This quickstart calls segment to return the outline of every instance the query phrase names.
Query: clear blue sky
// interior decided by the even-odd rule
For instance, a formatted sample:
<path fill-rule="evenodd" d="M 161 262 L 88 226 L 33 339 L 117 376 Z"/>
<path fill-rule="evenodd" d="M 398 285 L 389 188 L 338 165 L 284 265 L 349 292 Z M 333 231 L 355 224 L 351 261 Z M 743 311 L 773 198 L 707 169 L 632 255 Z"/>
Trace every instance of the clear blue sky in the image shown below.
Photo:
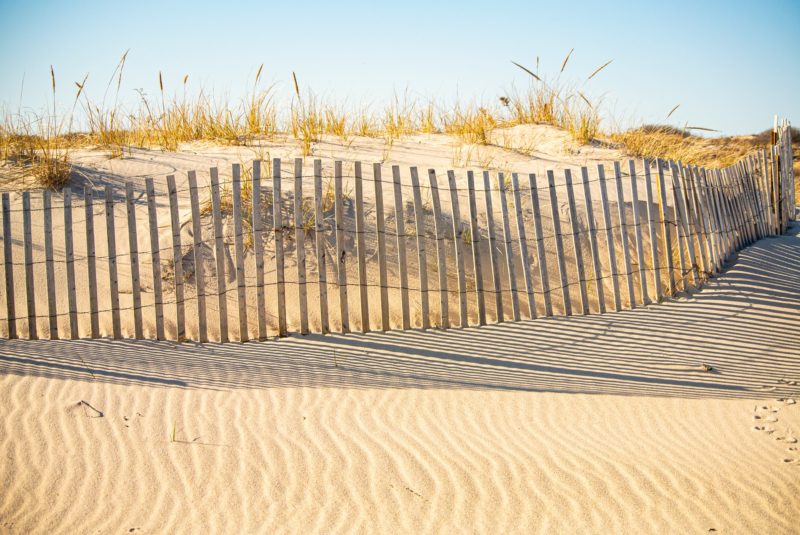
<path fill-rule="evenodd" d="M 121 94 L 129 101 L 135 101 L 135 87 L 155 95 L 159 69 L 169 90 L 179 89 L 182 76 L 189 73 L 191 85 L 236 98 L 248 89 L 259 63 L 265 63 L 264 72 L 282 96 L 291 94 L 291 72 L 296 70 L 302 86 L 311 86 L 317 94 L 353 103 L 370 102 L 379 104 L 408 87 L 411 94 L 446 99 L 495 99 L 513 84 L 524 88 L 529 78 L 509 61 L 532 66 L 539 55 L 543 73 L 556 73 L 565 54 L 575 48 L 565 79 L 580 84 L 593 69 L 612 58 L 613 63 L 584 87 L 594 97 L 604 96 L 610 114 L 623 122 L 661 122 L 674 105 L 682 104 L 669 122 L 712 127 L 729 134 L 757 132 L 770 126 L 775 112 L 800 122 L 800 0 L 728 1 L 591 2 L 569 1 L 442 2 L 410 0 L 383 5 L 376 2 L 346 1 L 314 2 L 220 1 L 174 2 L 24 1 L 0 0 L 0 103 L 16 111 L 24 75 L 23 106 L 41 109 L 50 101 L 49 65 L 55 66 L 60 103 L 68 105 L 76 82 L 88 72 L 91 96 L 100 97 L 121 54 L 131 48 Z"/>

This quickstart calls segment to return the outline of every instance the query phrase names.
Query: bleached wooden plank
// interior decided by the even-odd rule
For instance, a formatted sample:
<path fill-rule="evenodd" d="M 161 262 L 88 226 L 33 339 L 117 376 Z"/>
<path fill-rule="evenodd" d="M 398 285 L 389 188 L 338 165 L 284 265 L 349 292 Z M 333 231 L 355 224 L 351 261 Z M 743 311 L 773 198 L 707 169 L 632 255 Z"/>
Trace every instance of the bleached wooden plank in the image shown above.
<path fill-rule="evenodd" d="M 417 251 L 418 255 L 418 274 L 420 289 L 420 301 L 421 323 L 422 328 L 426 329 L 430 327 L 429 304 L 427 274 L 427 252 L 425 232 L 425 211 L 422 201 L 417 167 L 411 167 L 410 170 L 414 203 L 416 234 Z"/>
<path fill-rule="evenodd" d="M 34 278 L 32 247 L 32 232 L 30 195 L 30 191 L 22 191 L 22 198 L 23 222 L 23 242 L 26 282 L 27 314 L 28 320 L 29 340 L 38 340 L 38 332 L 36 318 L 36 312 Z"/>
<path fill-rule="evenodd" d="M 234 228 L 234 241 L 235 263 L 237 286 L 237 297 L 239 328 L 239 342 L 245 342 L 249 340 L 246 295 L 246 285 L 244 269 L 244 253 L 243 230 L 241 203 L 241 169 L 239 164 L 232 164 L 232 212 Z"/>
<path fill-rule="evenodd" d="M 697 244 L 696 253 L 697 270 L 696 276 L 700 272 L 704 275 L 708 270 L 708 263 L 703 246 L 702 235 L 701 220 L 699 216 L 699 207 L 696 194 L 696 189 L 695 178 L 689 169 L 678 162 L 678 169 L 682 186 L 682 191 L 686 207 L 686 218 L 689 230 L 689 240 L 693 247 Z"/>
<path fill-rule="evenodd" d="M 394 202 L 396 225 L 396 231 L 398 258 L 398 269 L 400 281 L 402 329 L 407 330 L 411 328 L 410 319 L 410 310 L 408 290 L 409 283 L 408 278 L 405 220 L 402 192 L 400 170 L 399 166 L 392 166 L 394 193 Z"/>
<path fill-rule="evenodd" d="M 306 252 L 305 249 L 305 232 L 303 218 L 303 162 L 302 158 L 295 158 L 294 163 L 294 172 L 295 177 L 294 184 L 295 188 L 294 195 L 294 218 L 297 265 L 298 293 L 298 306 L 300 318 L 300 333 L 304 335 L 309 333 L 307 286 Z"/>
<path fill-rule="evenodd" d="M 572 240 L 579 286 L 579 291 L 581 303 L 581 313 L 585 315 L 589 313 L 589 305 L 583 256 L 580 240 L 580 231 L 579 222 L 573 188 L 573 183 L 570 169 L 565 169 L 565 185 L 567 193 Z"/>
<path fill-rule="evenodd" d="M 643 163 L 645 178 L 646 199 L 648 211 L 648 222 L 651 251 L 652 274 L 654 285 L 656 302 L 660 302 L 663 297 L 660 262 L 658 251 L 658 245 L 657 222 L 660 217 L 653 197 L 652 184 L 650 169 L 651 162 L 646 159 Z"/>
<path fill-rule="evenodd" d="M 616 161 L 614 163 L 615 180 L 618 209 L 620 237 L 625 275 L 629 299 L 629 304 L 631 308 L 635 308 L 635 295 L 632 274 L 630 254 L 628 242 L 628 230 L 626 217 L 625 202 L 622 183 L 622 175 L 620 162 Z"/>
<path fill-rule="evenodd" d="M 563 307 L 566 316 L 571 316 L 572 312 L 571 301 L 569 289 L 569 283 L 567 275 L 560 221 L 559 209 L 555 181 L 553 172 L 548 169 L 547 173 L 551 210 L 551 214 L 553 219 L 554 235 L 556 246 L 556 257 L 559 270 Z"/>
<path fill-rule="evenodd" d="M 355 191 L 356 240 L 357 248 L 357 260 L 359 284 L 360 312 L 361 332 L 369 332 L 370 328 L 367 278 L 366 263 L 365 226 L 365 218 L 363 196 L 363 184 L 361 162 L 357 161 L 354 165 Z"/>
<path fill-rule="evenodd" d="M 11 213 L 9 193 L 3 191 L 2 196 L 3 230 L 3 242 L 5 273 L 5 291 L 7 318 L 9 339 L 17 339 L 15 295 L 15 291 L 13 261 L 12 227 L 10 217 Z"/>
<path fill-rule="evenodd" d="M 593 274 L 595 285 L 598 304 L 598 313 L 605 313 L 606 309 L 604 291 L 602 277 L 602 266 L 600 261 L 597 237 L 597 226 L 595 221 L 588 169 L 585 167 L 581 167 L 583 193 L 587 216 Z"/>
<path fill-rule="evenodd" d="M 537 247 L 537 255 L 546 317 L 553 315 L 546 255 L 544 242 L 538 191 L 535 174 L 529 174 L 529 185 L 534 221 L 534 230 Z"/>
<path fill-rule="evenodd" d="M 281 182 L 282 178 L 281 169 L 281 158 L 273 158 L 273 171 L 272 175 L 273 181 L 273 225 L 275 252 L 275 261 L 276 281 L 277 299 L 276 308 L 278 319 L 278 337 L 284 337 L 288 335 L 286 315 L 285 274 L 283 237 L 282 204 Z"/>
<path fill-rule="evenodd" d="M 141 288 L 138 245 L 137 224 L 135 210 L 133 184 L 130 182 L 126 182 L 126 204 L 128 231 L 129 252 L 130 256 L 132 297 L 133 303 L 134 327 L 134 335 L 136 339 L 143 339 L 142 316 Z"/>
<path fill-rule="evenodd" d="M 519 183 L 519 178 L 517 173 L 512 173 L 512 188 L 515 210 L 515 217 L 517 229 L 518 241 L 520 249 L 521 261 L 526 289 L 528 312 L 530 319 L 535 319 L 537 315 L 532 275 L 531 276 L 530 262 L 525 229 Z"/>
<path fill-rule="evenodd" d="M 327 256 L 326 239 L 324 233 L 323 206 L 322 175 L 322 163 L 320 159 L 315 159 L 314 164 L 315 213 L 315 239 L 317 263 L 321 332 L 323 334 L 329 333 L 329 321 L 327 291 Z"/>
<path fill-rule="evenodd" d="M 118 283 L 118 274 L 115 238 L 116 240 L 114 208 L 113 189 L 111 185 L 106 185 L 105 190 L 105 210 L 107 234 L 108 260 L 108 266 L 112 320 L 112 335 L 113 339 L 121 339 L 121 330 L 119 296 Z"/>
<path fill-rule="evenodd" d="M 715 272 L 719 273 L 721 269 L 722 244 L 720 234 L 720 217 L 718 208 L 709 181 L 708 174 L 705 168 L 701 168 L 700 174 L 710 217 L 712 235 L 712 239 L 714 247 L 714 263 L 713 267 Z M 763 223 L 761 206 L 759 206 L 759 218 Z"/>
<path fill-rule="evenodd" d="M 185 324 L 184 281 L 182 248 L 180 232 L 180 221 L 178 201 L 176 184 L 174 175 L 168 175 L 167 179 L 172 237 L 172 243 L 175 297 L 176 315 L 175 319 L 176 325 L 176 341 L 182 342 L 186 339 Z"/>
<path fill-rule="evenodd" d="M 154 304 L 156 335 L 157 340 L 165 340 L 164 325 L 163 300 L 160 249 L 158 223 L 157 214 L 156 197 L 153 180 L 152 178 L 146 178 L 145 185 L 148 208 L 148 219 L 150 239 L 151 265 L 153 282 Z M 190 188 L 193 175 L 190 173 Z M 196 232 L 195 241 L 198 237 Z"/>
<path fill-rule="evenodd" d="M 440 304 L 440 328 L 447 329 L 450 325 L 449 317 L 448 296 L 447 271 L 446 263 L 445 230 L 440 201 L 439 192 L 435 171 L 434 169 L 429 169 L 428 173 L 431 191 L 433 210 L 433 214 L 436 237 L 437 251 L 437 264 L 439 284 Z"/>
<path fill-rule="evenodd" d="M 689 214 L 686 197 L 681 186 L 678 164 L 671 165 L 673 186 L 677 200 L 676 205 L 676 210 L 679 228 L 682 230 L 689 260 L 689 273 L 691 274 L 692 284 L 698 286 L 700 281 L 697 269 L 697 260 L 695 254 L 694 244 L 690 233 L 689 218 Z"/>
<path fill-rule="evenodd" d="M 252 164 L 252 193 L 251 198 L 253 246 L 256 274 L 256 296 L 258 340 L 263 341 L 268 337 L 266 319 L 266 304 L 264 282 L 264 254 L 262 200 L 261 179 L 261 160 L 254 160 Z"/>
<path fill-rule="evenodd" d="M 504 315 L 501 277 L 497 252 L 496 238 L 490 179 L 489 171 L 483 171 L 484 190 L 489 246 L 490 262 L 492 271 L 493 287 L 495 301 L 496 321 L 499 323 L 504 321 Z"/>
<path fill-rule="evenodd" d="M 337 278 L 339 294 L 341 327 L 341 333 L 350 333 L 349 320 L 346 251 L 344 243 L 344 223 L 342 191 L 342 161 L 336 161 L 334 168 L 335 215 L 336 233 L 337 269 Z M 387 313 L 387 318 L 384 328 L 388 330 L 388 310 Z M 383 234 L 379 227 L 379 235 Z M 385 264 L 385 253 L 384 255 L 384 266 Z M 380 226 L 382 221 L 378 221 Z"/>
<path fill-rule="evenodd" d="M 672 252 L 672 243 L 670 227 L 671 223 L 669 219 L 669 210 L 667 202 L 667 194 L 665 185 L 664 166 L 662 159 L 656 159 L 659 201 L 662 231 L 662 236 L 664 244 L 665 256 L 665 262 L 668 275 L 668 284 L 667 291 L 669 296 L 674 296 L 676 289 L 676 285 L 673 267 Z"/>
<path fill-rule="evenodd" d="M 212 211 L 212 217 L 213 223 L 215 244 L 214 248 L 215 254 L 215 262 L 217 289 L 218 314 L 218 326 L 220 333 L 220 342 L 229 342 L 226 285 L 223 228 L 222 224 L 220 200 L 220 192 L 218 170 L 216 167 L 211 167 L 210 172 Z"/>
<path fill-rule="evenodd" d="M 477 209 L 475 194 L 474 172 L 468 170 L 467 174 L 469 201 L 469 210 L 472 254 L 473 256 L 473 270 L 475 277 L 475 287 L 479 326 L 486 325 L 486 317 L 482 270 L 480 250 L 480 229 L 478 224 Z"/>
<path fill-rule="evenodd" d="M 381 313 L 381 330 L 386 331 L 390 329 L 390 322 L 388 300 L 388 280 L 386 250 L 385 231 L 384 200 L 382 186 L 382 168 L 378 162 L 373 165 L 373 179 L 375 199 L 375 205 L 376 227 L 378 248 L 379 278 L 380 303 Z"/>
<path fill-rule="evenodd" d="M 512 244 L 513 240 L 511 233 L 508 212 L 506 193 L 505 177 L 502 172 L 497 175 L 498 187 L 498 199 L 501 211 L 501 218 L 503 229 L 503 241 L 505 252 L 506 264 L 510 294 L 512 306 L 512 318 L 515 322 L 520 320 L 520 309 Z"/>
<path fill-rule="evenodd" d="M 94 227 L 93 191 L 90 185 L 84 186 L 85 214 L 85 222 L 87 253 L 87 270 L 88 278 L 87 283 L 89 296 L 90 312 L 90 337 L 94 339 L 100 337 L 99 322 L 99 313 L 97 289 L 96 268 L 96 257 Z"/>
<path fill-rule="evenodd" d="M 613 235 L 613 229 L 608 198 L 605 171 L 604 166 L 601 164 L 597 166 L 598 172 L 599 187 L 601 196 L 601 203 L 603 214 L 603 221 L 609 258 L 610 274 L 612 285 L 615 311 L 621 310 L 621 300 L 618 279 L 618 272 L 615 245 Z"/>
<path fill-rule="evenodd" d="M 196 175 L 196 171 L 189 171 L 187 176 L 190 196 L 190 204 L 192 223 L 194 273 L 196 296 L 198 339 L 201 343 L 208 342 L 205 284 L 205 267 L 202 256 L 203 241 L 200 209 Z M 151 225 L 156 225 L 155 212 L 155 203 L 153 208 Z M 161 300 L 161 285 L 159 280 L 158 289 L 158 299 Z M 158 245 L 158 232 L 155 231 L 155 244 Z M 163 338 L 163 326 L 160 334 Z"/>
<path fill-rule="evenodd" d="M 684 233 L 678 205 L 679 203 L 677 191 L 674 183 L 666 186 L 673 192 L 671 196 L 673 201 L 675 222 L 675 241 L 679 259 L 679 281 L 685 290 L 687 287 L 685 278 L 687 273 L 684 249 L 681 242 L 688 243 L 688 238 Z M 667 168 L 673 168 L 676 164 L 671 161 L 667 161 Z"/>
<path fill-rule="evenodd" d="M 65 257 L 67 286 L 68 308 L 68 314 L 70 333 L 70 338 L 74 340 L 79 338 L 78 320 L 77 311 L 77 292 L 75 276 L 74 255 L 73 220 L 72 211 L 72 195 L 71 188 L 67 187 L 63 189 L 63 207 L 65 250 Z"/>
<path fill-rule="evenodd" d="M 42 191 L 43 213 L 44 239 L 46 278 L 46 291 L 48 304 L 49 336 L 51 340 L 59 338 L 57 320 L 58 316 L 56 300 L 55 273 L 54 268 L 53 247 L 52 224 L 52 212 L 51 191 L 46 189 Z"/>
<path fill-rule="evenodd" d="M 640 303 L 645 305 L 650 302 L 645 266 L 645 258 L 641 225 L 641 217 L 639 211 L 638 182 L 636 167 L 634 160 L 629 160 L 628 163 L 631 189 L 634 229 L 636 244 L 637 262 L 640 286 Z"/>
<path fill-rule="evenodd" d="M 455 174 L 452 170 L 447 172 L 449 189 L 450 189 L 453 231 L 456 258 L 456 268 L 458 284 L 459 300 L 459 311 L 460 327 L 468 327 L 466 280 L 464 262 L 464 238 L 461 225 L 461 219 L 458 195 L 458 189 L 456 185 Z"/>

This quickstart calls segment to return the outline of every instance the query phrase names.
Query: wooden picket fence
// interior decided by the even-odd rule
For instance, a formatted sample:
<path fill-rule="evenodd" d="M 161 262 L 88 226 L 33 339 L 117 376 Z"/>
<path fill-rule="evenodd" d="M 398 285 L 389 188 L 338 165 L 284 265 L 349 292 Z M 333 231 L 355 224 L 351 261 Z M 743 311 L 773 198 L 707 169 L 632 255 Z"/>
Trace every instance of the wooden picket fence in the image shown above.
<path fill-rule="evenodd" d="M 6 337 L 38 339 L 36 296 L 42 279 L 46 293 L 48 338 L 123 337 L 123 314 L 134 338 L 208 341 L 211 327 L 221 343 L 313 332 L 351 332 L 351 318 L 359 331 L 480 325 L 554 314 L 554 307 L 566 315 L 606 312 L 607 286 L 614 311 L 660 301 L 682 289 L 690 291 L 721 270 L 732 255 L 760 238 L 781 234 L 795 217 L 795 188 L 789 123 L 776 127 L 773 144 L 724 169 L 705 169 L 662 160 L 613 164 L 617 215 L 609 198 L 605 166 L 600 165 L 594 178 L 584 166 L 577 178 L 564 169 L 564 182 L 556 184 L 555 172 L 547 171 L 547 190 L 537 184 L 537 177 L 482 173 L 483 203 L 479 205 L 474 172 L 467 172 L 465 189 L 451 170 L 443 178 L 430 169 L 424 185 L 415 166 L 409 169 L 411 199 L 404 205 L 400 167 L 393 166 L 391 179 L 384 179 L 381 164 L 372 165 L 372 204 L 366 203 L 361 162 L 353 163 L 354 193 L 343 191 L 343 162 L 334 162 L 332 192 L 323 187 L 323 162 L 314 160 L 313 175 L 303 175 L 303 160 L 297 159 L 289 176 L 278 158 L 266 174 L 258 160 L 244 173 L 239 165 L 232 166 L 229 195 L 215 167 L 210 170 L 209 200 L 200 198 L 196 172 L 187 173 L 188 189 L 179 191 L 174 175 L 166 178 L 166 196 L 158 194 L 154 179 L 147 179 L 142 206 L 129 182 L 124 191 L 128 241 L 125 252 L 118 250 L 115 211 L 119 189 L 107 184 L 101 196 L 88 185 L 82 193 L 85 236 L 73 235 L 73 200 L 80 196 L 66 187 L 61 193 L 63 216 L 63 256 L 54 256 L 53 191 L 21 192 L 21 209 L 12 208 L 10 193 L 2 193 L 4 290 Z M 104 203 L 105 255 L 98 255 L 94 202 Z M 32 220 L 43 225 L 43 261 L 34 261 Z M 168 207 L 168 245 L 159 231 L 159 200 Z M 599 187 L 601 223 L 595 215 L 591 186 Z M 567 227 L 562 225 L 558 192 L 566 193 Z M 182 222 L 179 197 L 189 193 L 188 219 Z M 130 289 L 130 306 L 120 305 L 121 284 Z M 384 207 L 384 185 L 390 188 L 394 206 Z M 293 187 L 290 206 L 281 188 L 287 180 Z M 22 263 L 13 244 L 18 243 L 21 213 Z M 552 234 L 545 235 L 542 219 L 552 219 Z M 304 186 L 313 187 L 313 203 L 302 195 Z M 445 214 L 440 193 L 449 194 L 449 212 Z M 120 280 L 119 261 L 124 258 L 127 280 Z M 32 207 L 31 199 L 41 195 L 41 211 Z M 150 251 L 139 251 L 140 231 Z M 226 256 L 226 240 L 232 237 L 233 254 Z M 101 331 L 101 318 L 110 318 L 110 328 Z M 182 235 L 187 224 L 192 241 L 185 243 Z M 367 214 L 374 214 L 375 227 L 367 226 Z M 75 255 L 77 239 L 86 254 Z M 212 327 L 208 311 L 213 304 L 215 321 Z M 287 267 L 293 268 L 292 281 L 287 281 Z M 144 293 L 152 295 L 151 303 L 143 303 Z M 145 330 L 144 313 L 153 326 Z M 35 275 L 43 263 L 44 277 Z M 207 266 L 203 254 L 214 257 Z"/>

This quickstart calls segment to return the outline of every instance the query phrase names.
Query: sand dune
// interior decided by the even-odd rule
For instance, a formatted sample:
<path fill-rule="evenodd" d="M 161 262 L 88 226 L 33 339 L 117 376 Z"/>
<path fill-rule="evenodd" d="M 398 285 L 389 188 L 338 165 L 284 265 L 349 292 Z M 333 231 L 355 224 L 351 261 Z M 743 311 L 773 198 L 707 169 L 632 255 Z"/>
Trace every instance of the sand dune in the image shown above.
<path fill-rule="evenodd" d="M 321 532 L 464 533 L 797 533 L 800 525 L 800 407 L 798 348 L 800 344 L 800 226 L 788 235 L 762 241 L 742 252 L 726 273 L 689 298 L 611 315 L 555 318 L 459 330 L 295 337 L 275 342 L 200 346 L 127 340 L 0 342 L 1 470 L 0 531 L 7 533 L 298 533 Z"/>

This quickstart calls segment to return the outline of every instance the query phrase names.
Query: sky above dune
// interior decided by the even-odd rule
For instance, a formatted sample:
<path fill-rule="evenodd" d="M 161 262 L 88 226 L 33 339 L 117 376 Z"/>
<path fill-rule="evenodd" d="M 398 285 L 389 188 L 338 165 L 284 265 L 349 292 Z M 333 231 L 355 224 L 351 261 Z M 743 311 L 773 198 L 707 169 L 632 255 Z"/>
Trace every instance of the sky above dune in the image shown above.
<path fill-rule="evenodd" d="M 534 70 L 539 57 L 539 73 L 554 81 L 566 53 L 575 48 L 560 81 L 603 103 L 606 129 L 650 122 L 708 127 L 726 134 L 752 133 L 770 127 L 774 114 L 800 121 L 798 58 L 800 43 L 800 1 L 622 2 L 438 2 L 411 0 L 384 5 L 372 2 L 157 2 L 148 0 L 134 3 L 24 1 L 0 0 L 0 101 L 6 112 L 51 107 L 50 65 L 55 69 L 58 107 L 68 111 L 75 93 L 75 83 L 88 74 L 87 92 L 93 100 L 101 100 L 121 55 L 130 48 L 120 92 L 122 102 L 134 107 L 141 91 L 154 98 L 158 93 L 158 72 L 162 73 L 167 94 L 183 91 L 182 80 L 188 74 L 187 90 L 194 95 L 200 88 L 235 102 L 251 88 L 258 66 L 264 63 L 263 84 L 273 84 L 278 101 L 291 97 L 293 70 L 303 89 L 311 88 L 318 96 L 354 106 L 368 104 L 378 108 L 397 95 L 446 102 L 494 102 L 513 87 L 524 89 L 532 79 L 510 62 L 515 61 Z M 611 59 L 613 63 L 588 82 L 589 73 Z M 680 108 L 666 121 L 667 113 L 680 103 Z"/>

